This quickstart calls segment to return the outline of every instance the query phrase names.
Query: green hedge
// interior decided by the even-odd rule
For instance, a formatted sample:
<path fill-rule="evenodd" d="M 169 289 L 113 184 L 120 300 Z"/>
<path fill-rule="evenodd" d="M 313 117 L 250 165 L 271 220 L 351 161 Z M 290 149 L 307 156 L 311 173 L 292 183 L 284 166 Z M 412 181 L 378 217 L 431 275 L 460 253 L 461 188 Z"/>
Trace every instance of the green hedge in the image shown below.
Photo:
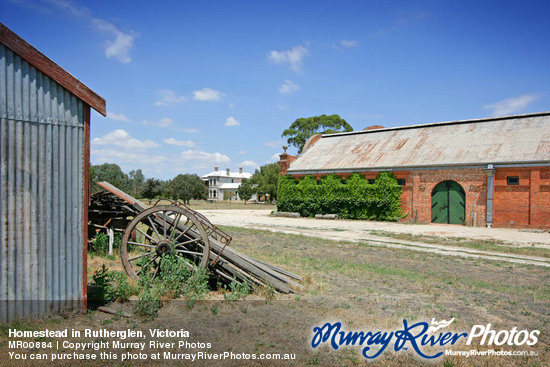
<path fill-rule="evenodd" d="M 401 189 L 394 175 L 389 172 L 381 172 L 371 185 L 361 174 L 353 174 L 343 183 L 340 177 L 333 174 L 323 177 L 318 184 L 314 176 L 307 176 L 297 180 L 291 176 L 280 176 L 278 186 L 277 205 L 279 211 L 290 212 L 298 212 L 301 216 L 312 217 L 318 214 L 338 214 L 339 218 L 350 219 L 387 220 L 396 220 L 403 215 L 400 205 Z"/>

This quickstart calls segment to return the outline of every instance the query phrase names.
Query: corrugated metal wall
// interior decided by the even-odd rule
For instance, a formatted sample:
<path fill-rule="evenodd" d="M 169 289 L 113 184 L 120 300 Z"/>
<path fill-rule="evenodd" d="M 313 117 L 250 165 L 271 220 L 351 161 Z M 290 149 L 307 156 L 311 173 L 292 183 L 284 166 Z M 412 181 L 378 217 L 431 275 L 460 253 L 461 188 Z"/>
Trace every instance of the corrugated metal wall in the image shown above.
<path fill-rule="evenodd" d="M 72 94 L 0 43 L 0 263 L 0 320 L 10 320 L 16 317 L 45 314 L 78 308 L 81 304 L 82 296 L 83 208 L 84 104 Z"/>

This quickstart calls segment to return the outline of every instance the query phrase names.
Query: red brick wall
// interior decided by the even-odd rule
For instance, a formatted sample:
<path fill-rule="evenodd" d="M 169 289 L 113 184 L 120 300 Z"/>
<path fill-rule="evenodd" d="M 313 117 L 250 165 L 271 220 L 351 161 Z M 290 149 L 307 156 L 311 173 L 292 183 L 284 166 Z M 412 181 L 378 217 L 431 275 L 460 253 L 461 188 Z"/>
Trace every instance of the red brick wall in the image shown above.
<path fill-rule="evenodd" d="M 433 170 L 411 171 L 410 173 L 412 184 L 412 189 L 409 208 L 411 208 L 410 217 L 410 221 L 416 221 L 420 223 L 431 223 L 432 192 L 436 185 L 443 181 L 451 180 L 456 182 L 461 185 L 465 192 L 466 199 L 465 210 L 465 219 L 466 225 L 472 225 L 474 216 L 475 216 L 475 226 L 486 226 L 487 176 L 483 169 L 445 169 L 443 170 Z"/>
<path fill-rule="evenodd" d="M 527 168 L 501 168 L 496 170 L 494 182 L 494 225 L 500 227 L 521 227 L 550 228 L 550 168 L 542 167 L 531 167 Z M 510 176 L 519 177 L 519 185 L 507 185 L 507 179 Z"/>
<path fill-rule="evenodd" d="M 533 169 L 532 172 L 532 197 L 531 206 L 532 204 L 531 213 L 531 226 L 539 228 L 550 228 L 550 167 L 543 167 L 538 172 L 539 176 L 537 181 L 537 170 Z M 538 180 L 538 189 L 536 186 L 537 182 Z"/>

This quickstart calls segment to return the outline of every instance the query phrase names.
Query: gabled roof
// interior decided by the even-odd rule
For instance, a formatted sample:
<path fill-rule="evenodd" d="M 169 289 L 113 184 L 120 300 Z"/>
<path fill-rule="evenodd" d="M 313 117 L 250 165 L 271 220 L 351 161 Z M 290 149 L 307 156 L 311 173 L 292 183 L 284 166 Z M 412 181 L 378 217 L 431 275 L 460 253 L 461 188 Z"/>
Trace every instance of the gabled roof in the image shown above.
<path fill-rule="evenodd" d="M 290 166 L 287 172 L 291 174 L 322 172 L 376 170 L 391 170 L 430 167 L 463 166 L 480 166 L 490 164 L 550 164 L 550 112 L 473 120 L 458 121 L 399 127 L 374 130 L 324 135 L 297 158 Z"/>
<path fill-rule="evenodd" d="M 102 115 L 106 116 L 106 101 L 69 73 L 47 57 L 8 28 L 4 24 L 0 23 L 0 42 L 10 49 L 15 53 L 62 86 Z"/>

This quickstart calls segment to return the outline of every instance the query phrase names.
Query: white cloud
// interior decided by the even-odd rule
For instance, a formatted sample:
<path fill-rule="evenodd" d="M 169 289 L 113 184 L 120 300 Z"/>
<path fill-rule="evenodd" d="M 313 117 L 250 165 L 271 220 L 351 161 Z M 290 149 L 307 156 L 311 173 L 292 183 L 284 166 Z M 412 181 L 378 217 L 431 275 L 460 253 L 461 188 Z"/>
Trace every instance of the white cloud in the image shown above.
<path fill-rule="evenodd" d="M 229 116 L 231 117 L 228 117 L 225 123 L 225 126 L 240 126 L 240 122 L 236 120 L 233 116 Z"/>
<path fill-rule="evenodd" d="M 173 128 L 174 131 L 188 133 L 199 133 L 200 131 L 200 130 L 192 128 Z"/>
<path fill-rule="evenodd" d="M 295 83 L 290 80 L 285 80 L 285 81 L 279 88 L 279 92 L 283 94 L 290 94 L 300 89 L 300 87 Z"/>
<path fill-rule="evenodd" d="M 493 104 L 487 105 L 482 108 L 487 109 L 492 109 L 492 116 L 499 116 L 508 115 L 520 112 L 526 108 L 527 106 L 538 98 L 538 96 L 534 94 L 528 94 L 500 101 Z"/>
<path fill-rule="evenodd" d="M 259 164 L 255 162 L 250 160 L 247 160 L 240 163 L 240 166 L 247 167 L 259 167 Z"/>
<path fill-rule="evenodd" d="M 284 105 L 277 104 L 277 108 L 282 111 L 284 111 L 288 109 L 288 107 Z"/>
<path fill-rule="evenodd" d="M 183 163 L 186 167 L 190 167 L 195 169 L 199 168 L 207 170 L 207 169 L 211 169 L 215 166 L 225 165 L 229 165 L 231 161 L 228 156 L 218 152 L 213 153 L 209 153 L 201 151 L 193 150 L 187 150 L 180 154 L 181 163 Z"/>
<path fill-rule="evenodd" d="M 372 38 L 384 37 L 386 35 L 387 31 L 382 29 L 380 30 L 379 30 L 372 34 L 371 37 Z"/>
<path fill-rule="evenodd" d="M 123 151 L 110 148 L 106 149 L 92 149 L 91 152 L 92 158 L 94 162 L 105 162 L 128 163 L 133 167 L 148 165 L 157 166 L 163 162 L 167 161 L 167 157 L 164 156 L 141 151 Z"/>
<path fill-rule="evenodd" d="M 109 58 L 114 57 L 119 61 L 123 63 L 127 63 L 131 61 L 131 58 L 129 54 L 130 49 L 133 47 L 135 38 L 137 36 L 135 32 L 122 32 L 111 23 L 102 19 L 94 18 L 90 21 L 98 30 L 110 33 L 114 40 L 105 40 L 105 55 Z"/>
<path fill-rule="evenodd" d="M 189 140 L 185 141 L 181 140 L 177 140 L 173 138 L 168 138 L 164 140 L 164 143 L 171 145 L 180 146 L 184 146 L 191 147 L 195 146 L 195 143 Z"/>
<path fill-rule="evenodd" d="M 126 122 L 130 122 L 132 121 L 123 114 L 118 114 L 108 111 L 107 114 L 107 118 L 120 121 Z"/>
<path fill-rule="evenodd" d="M 127 63 L 131 61 L 129 53 L 138 34 L 132 31 L 126 32 L 120 30 L 112 23 L 103 19 L 93 17 L 92 13 L 87 7 L 79 6 L 68 0 L 46 0 L 51 4 L 59 11 L 68 15 L 78 22 L 85 21 L 92 25 L 98 31 L 109 34 L 110 39 L 105 41 L 105 55 L 109 58 L 113 57 L 122 63 Z"/>
<path fill-rule="evenodd" d="M 279 161 L 280 159 L 280 154 L 282 153 L 276 153 L 272 155 L 271 158 L 272 161 Z"/>
<path fill-rule="evenodd" d="M 225 94 L 219 91 L 214 90 L 210 88 L 202 88 L 202 89 L 194 91 L 193 90 L 194 100 L 203 101 L 216 101 L 221 99 Z"/>
<path fill-rule="evenodd" d="M 309 54 L 308 49 L 303 46 L 299 45 L 294 47 L 290 50 L 276 51 L 274 50 L 269 52 L 268 56 L 269 60 L 276 64 L 289 64 L 290 69 L 297 72 L 301 72 L 302 59 Z"/>
<path fill-rule="evenodd" d="M 168 127 L 172 125 L 173 124 L 173 120 L 169 118 L 161 118 L 160 120 L 156 121 L 150 121 L 146 120 L 142 121 L 142 124 L 146 125 L 150 125 L 160 127 Z"/>
<path fill-rule="evenodd" d="M 234 108 L 235 107 L 235 103 L 231 103 L 227 106 L 230 108 Z"/>
<path fill-rule="evenodd" d="M 272 141 L 263 142 L 265 143 L 263 144 L 269 147 L 276 148 L 281 148 L 283 143 L 281 140 L 274 140 Z"/>
<path fill-rule="evenodd" d="M 160 91 L 159 89 L 160 100 L 156 102 L 155 103 L 156 106 L 168 106 L 186 101 L 186 98 L 182 95 L 178 96 L 175 91 L 168 89 L 161 89 Z"/>
<path fill-rule="evenodd" d="M 347 47 L 354 47 L 358 46 L 358 42 L 355 40 L 342 40 L 341 43 L 342 46 Z"/>
<path fill-rule="evenodd" d="M 151 148 L 155 148 L 160 146 L 159 144 L 152 141 L 148 140 L 141 141 L 130 136 L 129 133 L 122 129 L 118 129 L 98 138 L 94 138 L 92 141 L 92 145 L 113 145 L 127 150 L 138 151 L 143 151 Z"/>
<path fill-rule="evenodd" d="M 240 155 L 245 154 L 248 152 L 244 150 L 242 150 L 238 152 L 238 154 L 242 154 Z"/>

